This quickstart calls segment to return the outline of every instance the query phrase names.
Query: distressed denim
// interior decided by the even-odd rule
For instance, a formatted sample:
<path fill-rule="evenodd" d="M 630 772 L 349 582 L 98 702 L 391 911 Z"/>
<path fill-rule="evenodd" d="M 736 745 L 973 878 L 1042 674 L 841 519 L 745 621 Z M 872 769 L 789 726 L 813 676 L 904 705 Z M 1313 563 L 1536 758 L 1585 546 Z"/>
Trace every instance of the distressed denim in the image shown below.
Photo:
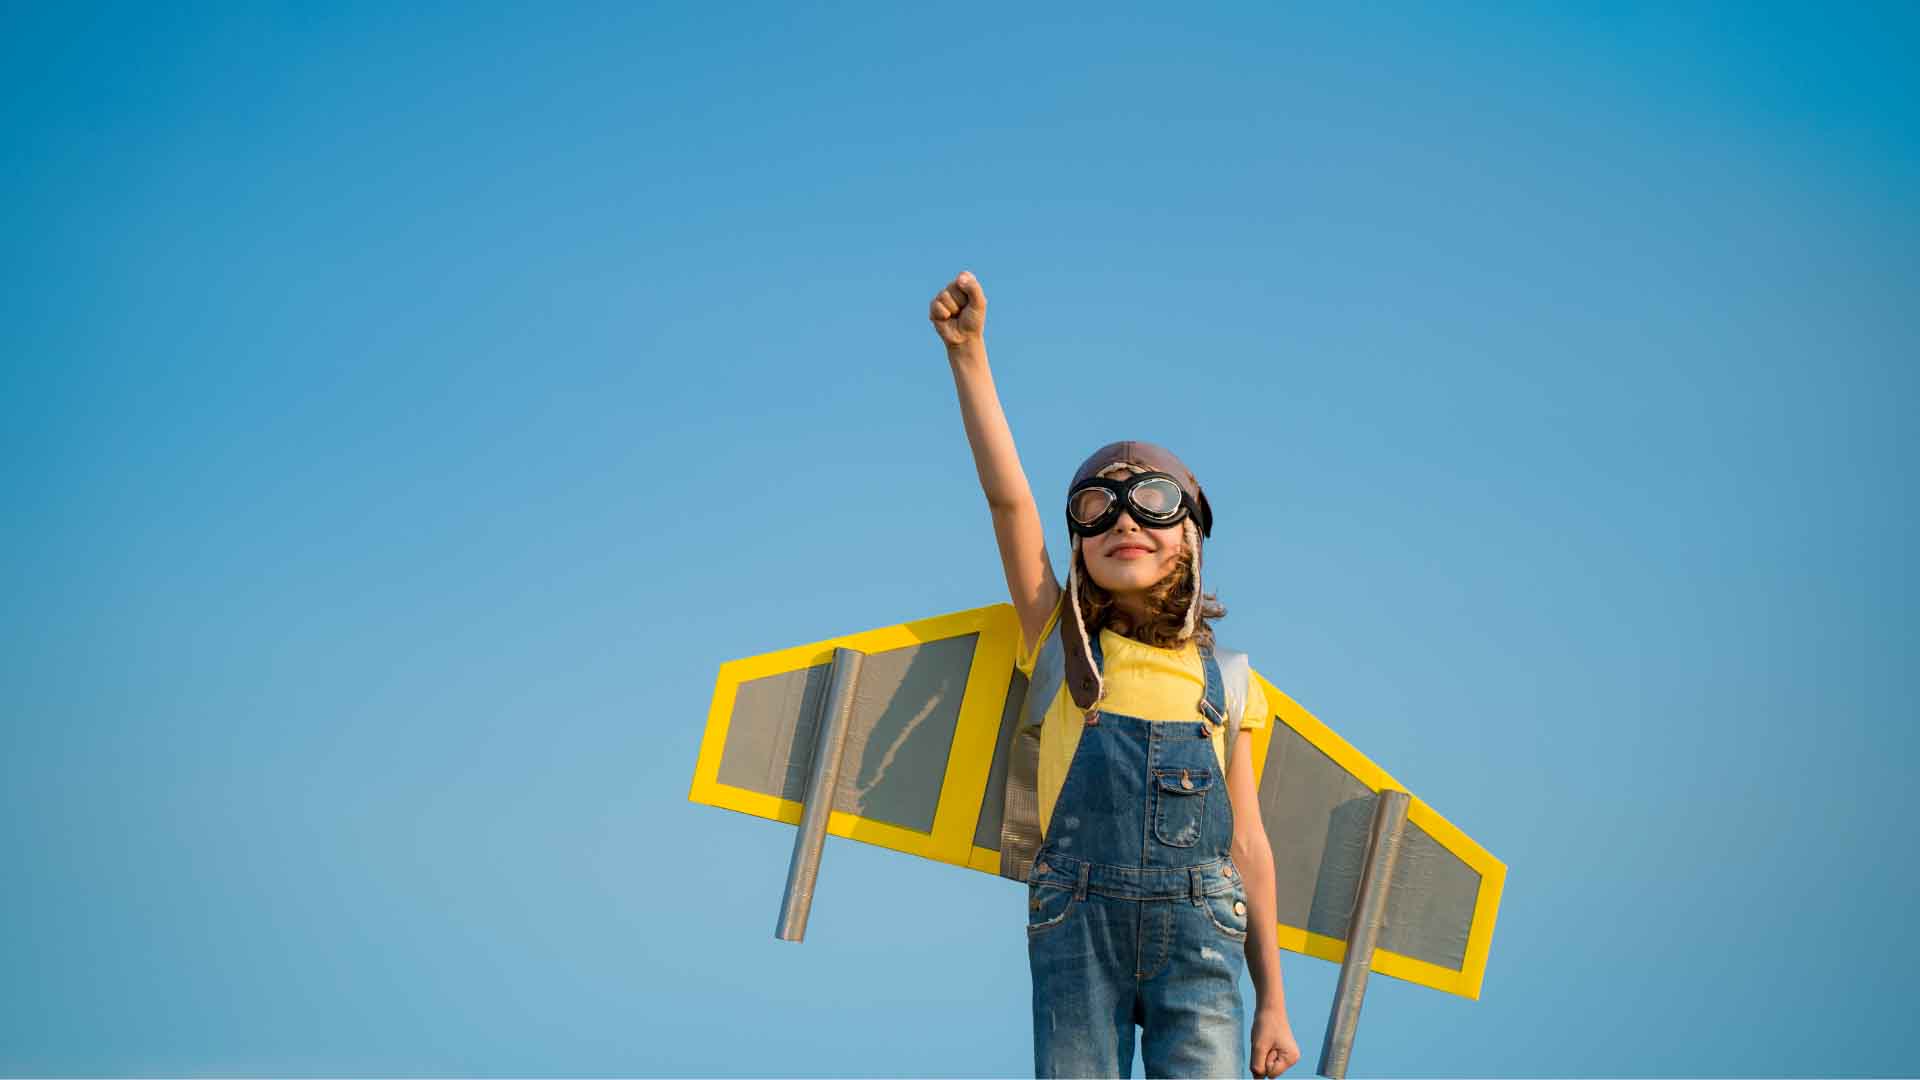
<path fill-rule="evenodd" d="M 1149 720 L 1098 711 L 1082 734 L 1029 879 L 1028 940 L 1032 981 L 1036 1077 L 1124 1077 L 1131 1074 L 1136 1025 L 1148 1077 L 1244 1076 L 1243 1005 L 1238 988 L 1248 930 L 1244 886 L 1229 857 L 1234 819 L 1206 720 Z M 1203 649 L 1212 714 L 1218 718 L 1223 700 L 1216 661 Z"/>

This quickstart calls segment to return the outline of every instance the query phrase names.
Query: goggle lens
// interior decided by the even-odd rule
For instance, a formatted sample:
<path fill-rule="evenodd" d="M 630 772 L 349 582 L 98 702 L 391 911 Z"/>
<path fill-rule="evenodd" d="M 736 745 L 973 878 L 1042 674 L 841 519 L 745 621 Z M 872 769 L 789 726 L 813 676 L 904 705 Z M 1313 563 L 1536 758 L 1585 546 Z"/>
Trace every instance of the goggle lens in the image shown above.
<path fill-rule="evenodd" d="M 1154 477 L 1135 486 L 1129 492 L 1129 502 L 1131 507 L 1147 517 L 1165 520 L 1177 512 L 1181 504 L 1181 490 L 1174 481 Z"/>
<path fill-rule="evenodd" d="M 1089 525 L 1100 519 L 1114 503 L 1117 496 L 1112 492 L 1103 488 L 1087 488 L 1075 493 L 1069 503 L 1069 514 L 1080 524 Z"/>

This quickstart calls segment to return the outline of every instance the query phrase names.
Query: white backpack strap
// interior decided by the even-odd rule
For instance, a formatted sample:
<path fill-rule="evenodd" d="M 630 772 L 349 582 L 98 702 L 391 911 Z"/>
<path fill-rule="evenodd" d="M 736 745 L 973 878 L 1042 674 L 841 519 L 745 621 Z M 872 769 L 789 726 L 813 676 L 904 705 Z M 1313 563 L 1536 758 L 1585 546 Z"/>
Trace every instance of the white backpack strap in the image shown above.
<path fill-rule="evenodd" d="M 1250 684 L 1250 663 L 1246 653 L 1217 647 L 1212 651 L 1220 669 L 1226 703 L 1227 730 L 1225 736 L 1226 764 L 1231 767 L 1234 742 L 1244 717 Z"/>
<path fill-rule="evenodd" d="M 1066 664 L 1061 625 L 1064 620 L 1057 620 L 1037 655 L 1019 716 L 1019 721 L 1009 743 L 1005 779 L 1000 848 L 1000 876 L 1024 882 L 1042 840 L 1037 797 L 1037 768 L 1041 725 L 1064 680 Z"/>
<path fill-rule="evenodd" d="M 1043 642 L 1036 658 L 1028 684 L 1028 691 L 1020 713 L 1022 726 L 1038 730 L 1065 677 L 1066 661 L 1062 624 L 1063 620 L 1055 622 L 1052 631 Z"/>

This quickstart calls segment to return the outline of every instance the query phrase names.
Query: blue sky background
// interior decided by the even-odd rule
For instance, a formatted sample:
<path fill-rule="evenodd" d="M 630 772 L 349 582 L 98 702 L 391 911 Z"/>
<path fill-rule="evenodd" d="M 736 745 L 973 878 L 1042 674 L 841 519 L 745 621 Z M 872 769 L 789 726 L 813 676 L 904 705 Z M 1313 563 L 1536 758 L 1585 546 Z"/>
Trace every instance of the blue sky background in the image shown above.
<path fill-rule="evenodd" d="M 12 8 L 0 24 L 0 236 L 0 507 L 0 1072 L 57 1075 L 1017 1075 L 1031 1069 L 1022 893 L 1007 882 L 841 841 L 829 843 L 807 943 L 772 940 L 791 830 L 685 801 L 716 668 L 723 660 L 1005 598 L 997 557 L 926 300 L 961 267 L 982 277 L 999 388 L 1044 509 L 1089 448 L 1125 436 L 1170 444 L 1199 472 L 1219 516 L 1208 572 L 1230 610 L 1220 637 L 1510 866 L 1482 1001 L 1373 980 L 1355 1075 L 1912 1075 L 1913 897 L 1916 484 L 1917 23 L 1910 7 L 1608 5 L 1543 10 L 1104 7 L 1098 14 L 989 5 L 805 7 L 739 4 L 583 9 Z M 1337 968 L 1287 953 L 1282 966 L 1310 1075 Z"/>

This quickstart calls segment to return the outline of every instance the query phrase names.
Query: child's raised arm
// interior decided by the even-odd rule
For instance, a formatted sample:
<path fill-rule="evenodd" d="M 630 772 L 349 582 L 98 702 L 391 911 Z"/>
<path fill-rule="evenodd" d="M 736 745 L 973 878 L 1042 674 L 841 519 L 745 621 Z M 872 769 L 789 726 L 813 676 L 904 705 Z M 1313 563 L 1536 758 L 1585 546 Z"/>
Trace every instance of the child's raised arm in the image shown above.
<path fill-rule="evenodd" d="M 967 436 L 990 510 L 1011 598 L 1022 626 L 1023 654 L 1032 652 L 1062 591 L 1045 551 L 1044 530 L 993 383 L 984 342 L 985 295 L 973 273 L 964 271 L 931 300 L 929 318 L 946 347 Z"/>

